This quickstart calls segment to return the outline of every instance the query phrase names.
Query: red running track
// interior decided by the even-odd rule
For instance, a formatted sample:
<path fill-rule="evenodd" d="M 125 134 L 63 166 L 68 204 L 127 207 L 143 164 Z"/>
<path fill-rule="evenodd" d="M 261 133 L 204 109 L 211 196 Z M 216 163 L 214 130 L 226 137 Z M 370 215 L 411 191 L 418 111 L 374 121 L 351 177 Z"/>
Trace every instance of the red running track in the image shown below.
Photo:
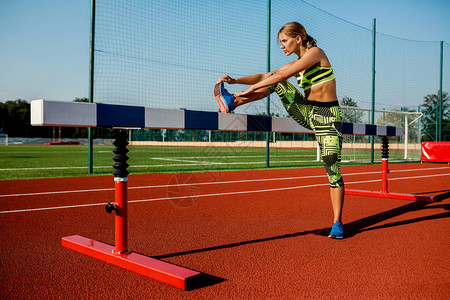
<path fill-rule="evenodd" d="M 191 291 L 184 291 L 92 258 L 62 247 L 60 238 L 76 234 L 114 245 L 114 216 L 105 213 L 104 204 L 115 200 L 113 176 L 7 181 L 0 182 L 0 221 L 2 237 L 0 251 L 0 299 L 29 299 L 72 298 L 121 299 L 185 299 L 288 298 L 293 299 L 312 298 L 399 299 L 450 299 L 450 166 L 446 164 L 390 164 L 389 190 L 393 192 L 435 195 L 435 202 L 418 202 L 347 195 L 344 212 L 344 219 L 347 238 L 343 240 L 332 240 L 326 237 L 330 230 L 332 213 L 327 182 L 323 168 L 178 174 L 129 175 L 129 247 L 136 252 L 208 274 L 205 286 Z M 381 177 L 379 165 L 343 167 L 347 189 L 380 190 Z"/>

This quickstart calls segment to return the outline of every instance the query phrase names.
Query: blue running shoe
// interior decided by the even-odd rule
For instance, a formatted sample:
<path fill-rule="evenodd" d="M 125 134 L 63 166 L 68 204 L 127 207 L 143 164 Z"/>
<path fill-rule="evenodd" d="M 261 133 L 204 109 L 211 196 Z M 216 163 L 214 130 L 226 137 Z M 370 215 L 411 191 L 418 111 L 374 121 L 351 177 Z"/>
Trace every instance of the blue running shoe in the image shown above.
<path fill-rule="evenodd" d="M 220 111 L 223 113 L 227 113 L 233 111 L 236 107 L 233 102 L 234 102 L 234 95 L 229 93 L 224 87 L 224 85 L 222 81 L 221 83 L 217 84 L 216 85 L 214 89 L 214 95 L 219 105 Z"/>
<path fill-rule="evenodd" d="M 344 235 L 344 231 L 343 224 L 340 222 L 336 222 L 334 223 L 333 223 L 331 231 L 328 237 L 330 238 L 337 239 L 343 239 Z"/>

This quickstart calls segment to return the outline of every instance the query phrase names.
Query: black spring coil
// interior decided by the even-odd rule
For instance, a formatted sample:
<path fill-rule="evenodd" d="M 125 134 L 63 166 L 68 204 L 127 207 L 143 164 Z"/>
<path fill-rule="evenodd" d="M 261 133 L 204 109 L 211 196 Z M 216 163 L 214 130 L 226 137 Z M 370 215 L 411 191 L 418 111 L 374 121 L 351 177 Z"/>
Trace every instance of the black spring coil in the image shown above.
<path fill-rule="evenodd" d="M 389 137 L 385 136 L 383 136 L 382 139 L 382 158 L 389 158 Z"/>
<path fill-rule="evenodd" d="M 127 169 L 129 166 L 126 161 L 130 158 L 126 155 L 128 152 L 127 145 L 129 144 L 127 140 L 128 136 L 126 130 L 120 129 L 113 131 L 113 137 L 115 140 L 113 143 L 114 146 L 117 146 L 112 150 L 115 154 L 113 158 L 115 162 L 112 166 L 116 169 L 112 174 L 116 177 L 126 178 L 129 173 Z"/>

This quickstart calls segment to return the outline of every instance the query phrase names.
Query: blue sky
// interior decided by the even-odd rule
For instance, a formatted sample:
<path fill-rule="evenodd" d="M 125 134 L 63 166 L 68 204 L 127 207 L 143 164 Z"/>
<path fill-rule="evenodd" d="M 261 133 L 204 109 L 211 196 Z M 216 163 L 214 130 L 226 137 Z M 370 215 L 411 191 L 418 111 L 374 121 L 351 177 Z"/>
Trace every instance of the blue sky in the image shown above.
<path fill-rule="evenodd" d="M 66 101 L 88 96 L 90 0 L 0 0 L 0 101 L 20 99 L 29 100 L 41 98 Z M 443 40 L 450 44 L 450 1 L 446 0 L 439 1 L 397 0 L 358 1 L 340 0 L 308 0 L 307 2 L 333 15 L 368 29 L 372 28 L 372 19 L 377 18 L 377 31 L 385 34 L 412 40 L 429 41 L 438 41 Z"/>
<path fill-rule="evenodd" d="M 450 18 L 448 17 L 450 12 L 450 1 L 446 0 L 430 0 L 426 1 L 416 0 L 340 0 L 307 0 L 307 2 L 338 17 L 366 28 L 372 28 L 372 19 L 377 18 L 377 31 L 386 34 L 407 39 L 425 41 L 445 41 L 450 44 Z"/>

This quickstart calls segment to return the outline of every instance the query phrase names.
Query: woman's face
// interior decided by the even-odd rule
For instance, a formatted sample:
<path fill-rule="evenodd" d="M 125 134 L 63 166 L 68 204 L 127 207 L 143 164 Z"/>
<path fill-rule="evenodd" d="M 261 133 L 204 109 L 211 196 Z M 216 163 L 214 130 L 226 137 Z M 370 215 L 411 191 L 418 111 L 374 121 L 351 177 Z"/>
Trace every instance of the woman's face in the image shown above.
<path fill-rule="evenodd" d="M 293 53 L 297 52 L 299 46 L 301 41 L 300 36 L 296 37 L 297 38 L 290 37 L 284 34 L 285 33 L 280 33 L 279 38 L 281 45 L 280 47 L 288 57 L 290 55 Z"/>

